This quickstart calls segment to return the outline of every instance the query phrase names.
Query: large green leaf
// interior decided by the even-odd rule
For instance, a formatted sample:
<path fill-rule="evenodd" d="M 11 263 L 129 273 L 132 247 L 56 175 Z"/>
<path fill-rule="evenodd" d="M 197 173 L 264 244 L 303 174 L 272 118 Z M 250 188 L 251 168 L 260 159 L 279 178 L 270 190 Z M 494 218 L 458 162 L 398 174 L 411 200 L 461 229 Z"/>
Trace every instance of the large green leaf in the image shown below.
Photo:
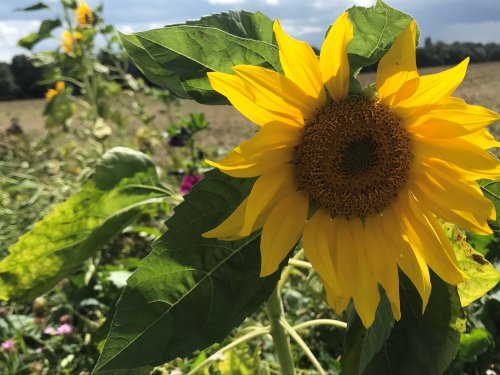
<path fill-rule="evenodd" d="M 413 19 L 412 17 L 395 9 L 390 7 L 381 0 L 377 0 L 377 3 L 373 6 L 368 8 L 357 6 L 348 9 L 349 17 L 354 29 L 354 35 L 348 47 L 348 54 L 351 72 L 356 75 L 361 68 L 376 63 L 389 49 L 395 39 L 409 24 Z"/>
<path fill-rule="evenodd" d="M 162 202 L 166 199 L 167 194 L 159 182 L 153 162 L 144 154 L 123 148 L 116 148 L 107 152 L 97 166 L 94 176 L 84 184 L 80 191 L 55 207 L 53 211 L 33 226 L 31 230 L 19 238 L 18 242 L 9 249 L 10 254 L 0 262 L 0 299 L 29 300 L 45 292 L 71 272 L 79 267 L 85 259 L 93 255 L 107 242 L 147 208 Z"/>
<path fill-rule="evenodd" d="M 460 267 L 470 278 L 458 285 L 458 291 L 462 306 L 466 306 L 484 295 L 496 285 L 500 280 L 500 271 L 496 270 L 492 264 L 479 252 L 474 250 L 466 241 L 465 234 L 456 228 L 453 224 L 447 223 L 442 223 L 443 229 L 452 242 L 455 253 Z"/>
<path fill-rule="evenodd" d="M 377 310 L 376 315 L 373 325 L 368 329 L 365 328 L 361 320 L 352 307 L 350 308 L 348 318 L 348 326 L 345 339 L 345 351 L 341 362 L 343 374 L 362 374 L 367 365 L 380 350 L 389 336 L 394 325 L 394 320 L 389 301 L 384 292 Z"/>
<path fill-rule="evenodd" d="M 61 21 L 58 19 L 54 19 L 52 20 L 44 20 L 41 24 L 37 33 L 31 33 L 18 41 L 18 45 L 24 48 L 31 49 L 39 42 L 43 40 L 51 37 L 51 31 L 60 26 L 61 26 Z"/>
<path fill-rule="evenodd" d="M 189 98 L 205 104 L 228 104 L 227 99 L 213 90 L 207 78 L 207 73 L 213 71 L 231 73 L 231 67 L 240 64 L 247 64 L 266 67 L 277 71 L 281 71 L 277 48 L 272 37 L 272 22 L 261 13 L 230 12 L 209 16 L 197 21 L 192 21 L 187 25 L 175 25 L 129 35 L 121 35 L 124 45 L 131 57 L 142 72 L 155 83 L 169 89 L 182 98 Z M 263 40 L 248 39 L 257 37 Z"/>
<path fill-rule="evenodd" d="M 122 43 L 137 67 L 145 76 L 151 82 L 159 86 L 168 88 L 172 93 L 181 98 L 186 99 L 190 99 L 190 97 L 185 90 L 179 77 L 176 73 L 165 68 L 153 59 L 139 41 L 135 34 L 127 35 L 119 33 Z"/>
<path fill-rule="evenodd" d="M 447 368 L 455 356 L 460 344 L 460 332 L 464 329 L 465 321 L 456 288 L 449 286 L 433 273 L 431 278 L 432 292 L 424 314 L 422 315 L 422 303 L 419 294 L 407 277 L 400 272 L 401 320 L 395 323 L 388 340 L 384 344 L 382 348 L 367 366 L 363 374 L 370 375 L 390 374 L 394 375 L 413 374 L 442 374 Z M 346 375 L 357 374 L 354 372 L 345 372 Z"/>
<path fill-rule="evenodd" d="M 262 41 L 272 44 L 276 44 L 273 31 L 273 21 L 261 12 L 236 11 L 230 10 L 230 11 L 202 17 L 200 20 L 187 20 L 186 25 L 211 26 L 236 36 L 244 38 Z"/>
<path fill-rule="evenodd" d="M 246 179 L 234 179 L 214 170 L 208 173 L 204 179 L 197 184 L 182 204 L 177 207 L 174 216 L 166 222 L 168 230 L 155 244 L 152 252 L 130 278 L 117 306 L 117 310 L 101 356 L 94 370 L 94 374 L 123 374 L 127 370 L 138 374 L 147 373 L 147 369 L 178 357 L 183 357 L 222 339 L 268 298 L 278 280 L 281 268 L 272 275 L 264 278 L 259 277 L 260 267 L 260 234 L 255 233 L 248 237 L 237 241 L 223 241 L 203 238 L 200 234 L 212 228 L 228 216 L 248 194 L 253 181 Z"/>

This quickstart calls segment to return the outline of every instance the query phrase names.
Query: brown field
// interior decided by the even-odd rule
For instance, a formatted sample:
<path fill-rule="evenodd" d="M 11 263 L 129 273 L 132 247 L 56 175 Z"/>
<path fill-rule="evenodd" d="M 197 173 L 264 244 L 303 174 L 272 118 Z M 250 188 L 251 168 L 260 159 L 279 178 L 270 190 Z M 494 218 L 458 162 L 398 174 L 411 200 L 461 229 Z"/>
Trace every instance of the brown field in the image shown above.
<path fill-rule="evenodd" d="M 205 113 L 210 123 L 209 131 L 203 133 L 202 143 L 213 146 L 232 147 L 255 131 L 255 127 L 246 119 L 230 106 L 207 106 L 185 100 L 175 111 L 175 117 L 180 118 L 193 111 Z M 500 62 L 471 64 L 466 77 L 454 95 L 462 98 L 471 104 L 476 104 L 484 106 L 496 111 L 500 111 Z M 43 108 L 45 104 L 44 100 L 22 100 L 16 101 L 0 102 L 0 135 L 7 128 L 12 117 L 17 117 L 26 134 L 39 134 L 43 132 Z M 147 106 L 149 113 L 157 113 L 161 108 L 160 104 L 152 101 Z M 375 81 L 375 73 L 361 74 L 361 80 L 366 83 Z M 445 67 L 420 69 L 420 74 L 431 74 L 445 69 Z M 163 122 L 159 114 L 157 126 L 164 127 L 168 124 L 167 119 Z M 138 124 L 131 120 L 131 129 L 136 128 Z"/>

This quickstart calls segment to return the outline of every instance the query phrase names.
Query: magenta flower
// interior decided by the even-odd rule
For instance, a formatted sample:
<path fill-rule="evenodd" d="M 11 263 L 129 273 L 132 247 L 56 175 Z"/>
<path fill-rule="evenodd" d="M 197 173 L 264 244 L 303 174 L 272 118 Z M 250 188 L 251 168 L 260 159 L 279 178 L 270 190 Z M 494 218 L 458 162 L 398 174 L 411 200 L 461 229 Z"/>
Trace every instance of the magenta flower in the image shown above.
<path fill-rule="evenodd" d="M 198 175 L 189 175 L 183 177 L 180 188 L 180 194 L 184 194 L 188 193 L 191 189 L 193 185 L 200 181 L 203 177 L 204 176 Z"/>
<path fill-rule="evenodd" d="M 57 334 L 60 335 L 67 335 L 71 333 L 73 329 L 72 325 L 70 324 L 64 323 L 66 324 L 63 324 L 58 327 L 57 328 Z"/>
<path fill-rule="evenodd" d="M 14 341 L 10 340 L 7 340 L 1 344 L 1 349 L 6 352 L 11 352 L 15 350 L 15 345 Z"/>

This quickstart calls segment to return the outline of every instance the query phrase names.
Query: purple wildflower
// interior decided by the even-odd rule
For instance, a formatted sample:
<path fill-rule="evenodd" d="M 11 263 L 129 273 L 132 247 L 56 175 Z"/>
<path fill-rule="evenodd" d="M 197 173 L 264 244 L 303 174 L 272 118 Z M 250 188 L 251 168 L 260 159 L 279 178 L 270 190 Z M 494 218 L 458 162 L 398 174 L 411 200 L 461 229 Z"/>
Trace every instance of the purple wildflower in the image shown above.
<path fill-rule="evenodd" d="M 185 194 L 189 192 L 193 186 L 203 178 L 203 176 L 199 175 L 194 175 L 192 176 L 188 175 L 183 178 L 181 184 L 180 188 L 180 192 L 181 194 Z"/>

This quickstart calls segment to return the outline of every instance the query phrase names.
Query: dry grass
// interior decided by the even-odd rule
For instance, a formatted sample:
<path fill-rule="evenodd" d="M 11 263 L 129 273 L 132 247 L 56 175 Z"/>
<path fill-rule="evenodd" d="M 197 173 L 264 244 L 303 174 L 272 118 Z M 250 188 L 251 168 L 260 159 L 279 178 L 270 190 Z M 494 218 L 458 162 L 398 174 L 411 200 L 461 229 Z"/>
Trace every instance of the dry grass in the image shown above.
<path fill-rule="evenodd" d="M 243 139 L 248 138 L 257 128 L 230 106 L 207 106 L 185 100 L 175 112 L 175 117 L 180 118 L 191 112 L 204 112 L 210 123 L 209 131 L 203 132 L 203 137 L 200 141 L 204 144 L 213 147 L 233 147 Z M 500 71 L 500 62 L 475 64 L 469 67 L 465 80 L 455 93 L 455 95 L 464 99 L 469 103 L 485 106 L 496 111 L 500 111 Z M 21 101 L 0 102 L 0 135 L 7 128 L 12 117 L 17 117 L 24 130 L 29 134 L 43 133 L 43 114 L 44 100 L 23 100 Z M 152 113 L 158 113 L 161 108 L 158 103 L 150 102 L 147 109 Z M 361 75 L 361 81 L 366 82 L 375 82 L 375 73 Z M 443 70 L 443 67 L 421 69 L 421 74 L 431 74 Z M 165 126 L 169 123 L 166 119 L 163 125 L 159 114 L 158 121 L 159 126 Z M 137 123 L 131 122 L 132 129 L 136 127 Z"/>

